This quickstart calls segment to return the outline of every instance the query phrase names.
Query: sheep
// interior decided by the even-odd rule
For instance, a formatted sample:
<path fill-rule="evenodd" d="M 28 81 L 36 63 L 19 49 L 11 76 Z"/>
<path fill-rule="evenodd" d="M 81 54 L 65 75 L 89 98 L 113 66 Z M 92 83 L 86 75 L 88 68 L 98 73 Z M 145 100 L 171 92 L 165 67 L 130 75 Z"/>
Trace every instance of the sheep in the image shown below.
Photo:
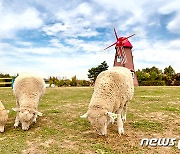
<path fill-rule="evenodd" d="M 38 104 L 42 96 L 44 95 L 45 91 L 45 84 L 44 80 L 40 77 L 35 76 L 26 74 L 24 74 L 19 76 L 15 79 L 14 85 L 13 92 L 15 96 L 16 100 L 16 107 L 11 109 L 17 112 L 17 113 L 14 126 L 15 128 L 18 127 L 19 123 L 21 122 L 23 131 L 24 130 L 28 130 L 32 122 L 36 122 L 37 115 L 42 116 L 42 112 L 38 112 Z"/>
<path fill-rule="evenodd" d="M 9 111 L 8 109 L 7 111 L 0 100 L 0 132 L 4 132 L 4 126 L 8 119 L 8 115 Z"/>
<path fill-rule="evenodd" d="M 81 118 L 88 118 L 88 119 L 93 127 L 95 128 L 99 135 L 107 135 L 107 127 L 110 123 L 114 123 L 114 121 L 117 117 L 118 133 L 120 134 L 124 134 L 123 122 L 127 121 L 126 120 L 126 113 L 127 103 L 132 99 L 134 92 L 134 87 L 132 75 L 129 69 L 128 69 L 124 67 L 114 67 L 106 71 L 101 72 L 98 76 L 95 83 L 94 90 L 91 100 L 88 107 L 88 111 L 83 115 L 82 114 Z"/>

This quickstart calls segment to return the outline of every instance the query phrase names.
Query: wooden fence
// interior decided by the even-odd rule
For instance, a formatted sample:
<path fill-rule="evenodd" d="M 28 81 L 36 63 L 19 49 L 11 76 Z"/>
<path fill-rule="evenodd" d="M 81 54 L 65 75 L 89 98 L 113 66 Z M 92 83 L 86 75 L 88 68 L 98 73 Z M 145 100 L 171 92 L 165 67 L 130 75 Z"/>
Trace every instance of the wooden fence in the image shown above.
<path fill-rule="evenodd" d="M 0 87 L 12 87 L 13 85 L 14 79 L 12 78 L 0 78 Z"/>

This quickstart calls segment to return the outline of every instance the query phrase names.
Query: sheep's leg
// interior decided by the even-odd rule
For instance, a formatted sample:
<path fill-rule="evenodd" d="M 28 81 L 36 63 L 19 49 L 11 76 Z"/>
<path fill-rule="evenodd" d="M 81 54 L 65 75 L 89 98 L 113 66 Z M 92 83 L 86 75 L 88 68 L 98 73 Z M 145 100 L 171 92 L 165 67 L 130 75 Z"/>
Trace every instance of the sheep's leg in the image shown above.
<path fill-rule="evenodd" d="M 19 117 L 19 113 L 17 113 L 14 125 L 15 128 L 17 128 L 20 122 Z"/>
<path fill-rule="evenodd" d="M 122 117 L 122 111 L 123 109 L 122 108 L 118 110 L 118 115 L 117 119 L 118 131 L 119 134 L 124 134 L 124 131 Z"/>
<path fill-rule="evenodd" d="M 4 125 L 1 125 L 0 128 L 0 132 L 4 132 Z"/>
<path fill-rule="evenodd" d="M 122 121 L 125 122 L 126 121 L 126 117 L 127 105 L 126 104 L 128 103 L 125 103 L 125 104 L 122 111 Z"/>
<path fill-rule="evenodd" d="M 33 120 L 34 123 L 36 123 L 37 115 L 38 114 L 36 114 Z"/>
<path fill-rule="evenodd" d="M 17 112 L 15 121 L 14 126 L 16 129 L 18 127 L 20 122 L 19 117 L 19 112 Z M 16 107 L 19 108 L 19 102 L 17 98 L 16 99 Z"/>

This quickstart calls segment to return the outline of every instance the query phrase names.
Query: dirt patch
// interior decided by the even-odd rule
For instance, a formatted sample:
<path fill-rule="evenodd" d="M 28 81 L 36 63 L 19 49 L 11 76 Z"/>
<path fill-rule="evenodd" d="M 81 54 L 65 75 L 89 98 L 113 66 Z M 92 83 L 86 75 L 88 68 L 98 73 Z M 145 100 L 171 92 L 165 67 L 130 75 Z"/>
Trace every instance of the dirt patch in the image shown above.
<path fill-rule="evenodd" d="M 175 101 L 177 102 L 173 101 L 170 101 L 166 103 L 169 103 L 167 104 L 179 105 L 180 103 L 180 101 Z"/>
<path fill-rule="evenodd" d="M 52 139 L 49 139 L 43 143 L 39 144 L 42 145 L 44 147 L 48 148 L 53 144 L 56 142 Z"/>
<path fill-rule="evenodd" d="M 37 141 L 32 142 L 34 141 L 31 142 L 29 141 L 26 142 L 28 147 L 27 149 L 22 150 L 22 154 L 29 154 L 27 153 L 32 154 L 33 154 L 37 153 L 38 149 L 38 146 Z"/>
<path fill-rule="evenodd" d="M 28 141 L 26 142 L 28 147 L 26 149 L 22 150 L 22 154 L 35 154 L 40 153 L 44 154 L 47 153 L 45 150 L 41 149 L 38 148 L 41 146 L 42 146 L 46 148 L 49 148 L 53 143 L 54 145 L 55 141 L 51 139 L 49 139 L 42 143 L 43 142 L 39 139 L 36 139 L 32 141 Z"/>
<path fill-rule="evenodd" d="M 49 125 L 53 124 L 52 120 L 50 120 L 49 116 L 48 118 L 46 117 L 42 117 L 41 119 L 41 123 L 48 123 Z"/>
<path fill-rule="evenodd" d="M 161 112 L 152 112 L 150 113 L 142 115 L 146 118 L 159 121 L 164 121 L 170 116 L 166 114 Z"/>
<path fill-rule="evenodd" d="M 1 139 L 0 137 L 0 141 L 2 141 L 6 139 L 8 137 L 2 137 Z"/>
<path fill-rule="evenodd" d="M 76 142 L 69 140 L 62 140 L 64 141 L 60 143 L 59 146 L 64 149 L 70 149 L 75 151 L 79 150 L 77 148 L 77 142 Z"/>

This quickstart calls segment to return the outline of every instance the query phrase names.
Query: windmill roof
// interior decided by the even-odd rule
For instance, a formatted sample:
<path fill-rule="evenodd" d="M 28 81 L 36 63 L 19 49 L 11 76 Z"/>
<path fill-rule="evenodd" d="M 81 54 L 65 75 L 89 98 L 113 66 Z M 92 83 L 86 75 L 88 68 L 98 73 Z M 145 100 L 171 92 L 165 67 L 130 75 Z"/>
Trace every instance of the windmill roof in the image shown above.
<path fill-rule="evenodd" d="M 125 41 L 124 40 L 124 45 L 122 46 L 126 47 L 133 48 L 132 44 L 130 43 L 128 39 Z"/>

